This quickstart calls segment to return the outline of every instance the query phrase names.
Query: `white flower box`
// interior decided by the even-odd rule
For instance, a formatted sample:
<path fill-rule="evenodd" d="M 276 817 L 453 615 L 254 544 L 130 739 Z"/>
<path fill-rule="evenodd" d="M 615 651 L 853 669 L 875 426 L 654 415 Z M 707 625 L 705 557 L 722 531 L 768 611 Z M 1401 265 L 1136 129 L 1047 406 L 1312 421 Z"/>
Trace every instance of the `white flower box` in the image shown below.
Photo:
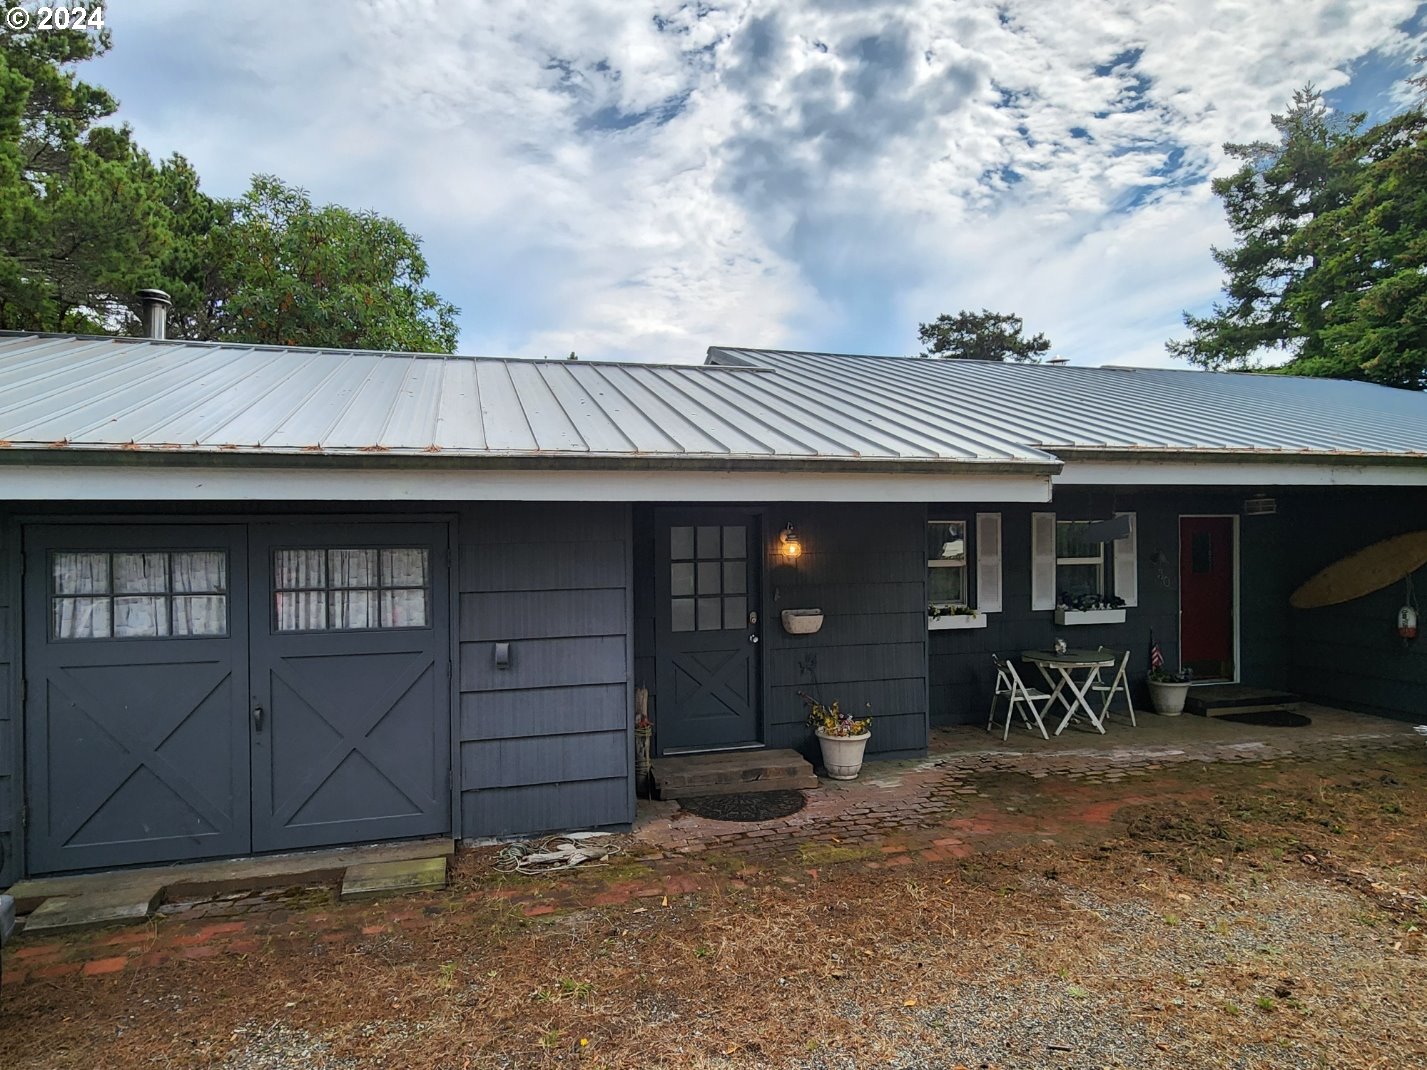
<path fill-rule="evenodd" d="M 979 612 L 973 615 L 963 614 L 951 614 L 934 617 L 928 617 L 928 630 L 952 630 L 981 629 L 987 627 L 987 616 Z"/>
<path fill-rule="evenodd" d="M 790 609 L 781 611 L 781 620 L 785 631 L 791 635 L 805 635 L 814 634 L 821 629 L 825 616 L 820 608 L 809 609 Z"/>
<path fill-rule="evenodd" d="M 1126 612 L 1124 608 L 1118 608 L 1087 610 L 1074 610 L 1059 606 L 1055 611 L 1055 623 L 1059 625 L 1098 625 L 1124 623 L 1126 619 Z"/>

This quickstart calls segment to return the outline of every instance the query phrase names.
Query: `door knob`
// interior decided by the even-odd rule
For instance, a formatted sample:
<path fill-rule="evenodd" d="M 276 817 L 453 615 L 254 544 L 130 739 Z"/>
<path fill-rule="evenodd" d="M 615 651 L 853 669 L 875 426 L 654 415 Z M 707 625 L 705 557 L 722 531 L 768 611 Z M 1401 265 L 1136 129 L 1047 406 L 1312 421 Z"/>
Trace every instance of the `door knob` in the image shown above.
<path fill-rule="evenodd" d="M 758 634 L 751 634 L 749 637 L 749 642 L 756 644 L 760 641 Z"/>
<path fill-rule="evenodd" d="M 259 705 L 255 705 L 251 712 L 252 719 L 255 731 L 261 732 L 264 716 L 264 709 Z"/>

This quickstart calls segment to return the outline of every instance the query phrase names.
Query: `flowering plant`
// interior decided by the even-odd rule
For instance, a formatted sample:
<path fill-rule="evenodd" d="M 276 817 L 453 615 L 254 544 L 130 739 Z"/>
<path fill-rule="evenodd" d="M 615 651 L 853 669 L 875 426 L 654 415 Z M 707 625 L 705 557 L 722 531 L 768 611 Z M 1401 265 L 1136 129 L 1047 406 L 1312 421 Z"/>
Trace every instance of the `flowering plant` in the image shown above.
<path fill-rule="evenodd" d="M 928 617 L 933 619 L 945 616 L 969 616 L 974 617 L 978 615 L 978 611 L 973 607 L 961 604 L 951 604 L 929 603 L 928 608 Z"/>
<path fill-rule="evenodd" d="M 1194 675 L 1190 669 L 1182 669 L 1178 671 L 1172 671 L 1162 667 L 1152 668 L 1148 675 L 1150 682 L 1157 683 L 1191 683 Z"/>
<path fill-rule="evenodd" d="M 827 704 L 822 703 L 808 694 L 800 692 L 800 696 L 808 708 L 808 724 L 824 736 L 845 737 L 862 735 L 870 730 L 872 717 L 855 718 L 842 711 L 837 701 Z M 866 707 L 870 713 L 870 702 Z"/>

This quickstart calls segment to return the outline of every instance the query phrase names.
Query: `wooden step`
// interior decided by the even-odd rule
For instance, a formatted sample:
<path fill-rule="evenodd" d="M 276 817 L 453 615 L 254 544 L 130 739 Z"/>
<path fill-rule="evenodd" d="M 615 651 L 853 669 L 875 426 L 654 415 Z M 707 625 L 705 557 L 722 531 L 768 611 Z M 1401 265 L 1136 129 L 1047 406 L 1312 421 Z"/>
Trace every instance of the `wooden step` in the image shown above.
<path fill-rule="evenodd" d="M 652 771 L 657 797 L 667 800 L 684 797 L 817 788 L 818 782 L 811 765 L 797 751 L 759 749 L 659 758 L 654 761 Z"/>
<path fill-rule="evenodd" d="M 1188 712 L 1204 716 L 1218 716 L 1236 713 L 1261 712 L 1272 710 L 1296 711 L 1300 702 L 1298 696 L 1282 691 L 1238 685 L 1213 685 L 1191 687 L 1185 708 Z"/>

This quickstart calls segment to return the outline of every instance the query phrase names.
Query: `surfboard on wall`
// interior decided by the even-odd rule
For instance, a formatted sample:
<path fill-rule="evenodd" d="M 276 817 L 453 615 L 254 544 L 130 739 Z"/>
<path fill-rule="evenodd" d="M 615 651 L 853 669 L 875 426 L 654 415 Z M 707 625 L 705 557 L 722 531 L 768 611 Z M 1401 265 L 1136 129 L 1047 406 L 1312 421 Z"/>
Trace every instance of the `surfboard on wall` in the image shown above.
<path fill-rule="evenodd" d="M 1427 564 L 1427 531 L 1418 531 L 1393 537 L 1368 546 L 1338 561 L 1319 572 L 1299 587 L 1290 598 L 1291 607 L 1301 609 L 1311 609 L 1343 603 L 1378 591 L 1404 578 Z"/>

